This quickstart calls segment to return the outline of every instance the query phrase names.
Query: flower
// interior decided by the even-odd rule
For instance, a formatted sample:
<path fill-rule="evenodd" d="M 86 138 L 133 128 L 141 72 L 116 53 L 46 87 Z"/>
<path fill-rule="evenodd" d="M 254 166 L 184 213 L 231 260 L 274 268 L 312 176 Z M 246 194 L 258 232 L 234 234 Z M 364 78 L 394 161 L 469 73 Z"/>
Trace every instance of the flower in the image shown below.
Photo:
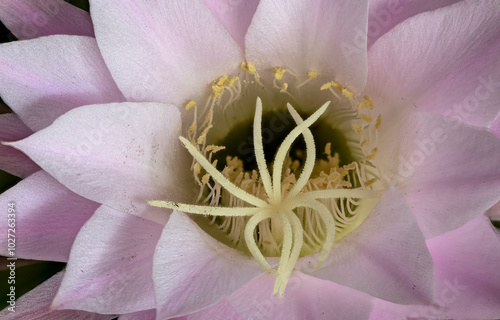
<path fill-rule="evenodd" d="M 46 23 L 37 27 L 41 37 L 1 45 L 0 96 L 16 112 L 0 118 L 11 126 L 1 137 L 8 157 L 2 158 L 2 167 L 26 178 L 1 196 L 3 202 L 16 201 L 18 226 L 16 255 L 21 258 L 67 261 L 66 269 L 20 299 L 15 316 L 77 317 L 149 319 L 185 318 L 372 319 L 392 317 L 467 318 L 499 318 L 499 289 L 500 237 L 484 213 L 500 200 L 500 142 L 495 133 L 498 113 L 499 8 L 495 1 L 444 3 L 415 8 L 410 2 L 369 1 L 204 1 L 137 2 L 91 1 L 92 28 L 88 15 L 56 0 L 44 5 L 17 1 L 0 5 L 2 18 L 13 31 L 26 39 L 19 12 L 45 12 Z M 8 254 L 4 236 L 1 254 Z M 59 12 L 75 17 L 68 22 Z"/>

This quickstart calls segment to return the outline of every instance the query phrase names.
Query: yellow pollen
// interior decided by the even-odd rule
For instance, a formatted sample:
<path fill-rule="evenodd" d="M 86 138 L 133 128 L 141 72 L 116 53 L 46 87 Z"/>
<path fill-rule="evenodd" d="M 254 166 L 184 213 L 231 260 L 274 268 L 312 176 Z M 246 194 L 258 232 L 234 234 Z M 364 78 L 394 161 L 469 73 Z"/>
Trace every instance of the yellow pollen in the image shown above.
<path fill-rule="evenodd" d="M 284 83 L 281 88 L 281 92 L 283 92 L 287 91 L 288 87 L 288 83 Z"/>
<path fill-rule="evenodd" d="M 204 149 L 208 152 L 216 153 L 217 152 L 225 149 L 226 148 L 225 146 L 209 145 Z"/>
<path fill-rule="evenodd" d="M 233 76 L 235 77 L 232 77 L 228 83 L 228 86 L 231 87 L 239 80 L 239 77 L 237 76 Z"/>
<path fill-rule="evenodd" d="M 367 107 L 371 110 L 373 110 L 374 106 L 373 102 L 371 98 L 369 96 L 365 95 L 364 97 L 366 102 L 367 102 Z"/>
<path fill-rule="evenodd" d="M 375 129 L 379 129 L 381 125 L 382 122 L 381 115 L 378 115 L 376 122 Z"/>
<path fill-rule="evenodd" d="M 343 88 L 341 91 L 342 95 L 343 95 L 348 98 L 350 98 L 354 96 L 354 93 L 350 91 L 347 89 Z"/>
<path fill-rule="evenodd" d="M 220 78 L 219 79 L 217 83 L 218 86 L 224 86 L 228 83 L 229 77 L 226 75 L 225 75 Z"/>
<path fill-rule="evenodd" d="M 190 127 L 189 126 L 188 133 L 189 135 L 193 135 L 196 130 L 196 122 L 193 122 Z"/>
<path fill-rule="evenodd" d="M 193 167 L 193 173 L 196 177 L 197 176 L 199 175 L 201 171 L 201 167 L 199 163 L 196 162 Z"/>
<path fill-rule="evenodd" d="M 308 71 L 307 74 L 309 78 L 313 79 L 317 77 L 318 75 L 318 73 L 314 71 Z"/>
<path fill-rule="evenodd" d="M 359 114 L 359 117 L 363 120 L 369 123 L 371 123 L 373 120 L 374 119 L 370 116 L 365 114 Z"/>
<path fill-rule="evenodd" d="M 205 128 L 200 136 L 198 137 L 197 142 L 199 145 L 203 144 L 206 140 L 206 135 L 207 137 L 208 132 L 212 127 L 213 129 L 213 125 L 209 125 L 209 126 Z"/>
<path fill-rule="evenodd" d="M 203 184 L 206 184 L 204 185 L 208 184 L 210 178 L 210 174 L 206 173 L 208 174 L 205 174 L 202 178 L 202 180 L 201 180 Z"/>
<path fill-rule="evenodd" d="M 378 148 L 374 148 L 369 156 L 366 157 L 365 160 L 373 160 L 375 158 L 378 151 Z"/>
<path fill-rule="evenodd" d="M 185 109 L 185 110 L 189 110 L 194 107 L 196 106 L 196 105 L 195 101 L 190 101 L 190 102 L 186 104 Z"/>
<path fill-rule="evenodd" d="M 283 78 L 284 74 L 286 71 L 286 69 L 280 68 L 277 68 L 273 69 L 273 71 L 274 75 L 275 73 L 275 77 L 277 80 L 281 80 Z"/>
<path fill-rule="evenodd" d="M 352 124 L 352 128 L 357 134 L 361 135 L 363 134 L 363 130 L 360 126 L 356 124 Z"/>

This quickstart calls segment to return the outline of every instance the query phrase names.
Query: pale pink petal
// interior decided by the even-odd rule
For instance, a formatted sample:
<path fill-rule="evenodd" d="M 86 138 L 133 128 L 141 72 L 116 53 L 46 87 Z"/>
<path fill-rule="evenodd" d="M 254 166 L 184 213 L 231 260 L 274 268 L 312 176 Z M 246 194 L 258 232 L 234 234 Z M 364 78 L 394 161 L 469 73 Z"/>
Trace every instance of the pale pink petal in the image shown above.
<path fill-rule="evenodd" d="M 488 218 L 484 216 L 480 216 L 458 229 L 427 241 L 431 253 L 434 261 L 437 280 L 437 303 L 445 308 L 432 311 L 432 315 L 441 318 L 500 319 L 500 274 L 497 269 L 500 264 L 500 233 L 491 224 Z"/>
<path fill-rule="evenodd" d="M 44 169 L 71 190 L 91 200 L 105 204 L 117 210 L 142 216 L 163 223 L 168 219 L 164 210 L 147 205 L 147 200 L 164 199 L 180 201 L 192 200 L 189 166 L 192 161 L 186 161 L 186 152 L 178 140 L 180 125 L 180 115 L 176 107 L 155 103 L 118 103 L 112 104 L 86 106 L 74 109 L 59 118 L 50 127 L 12 144 L 27 154 Z"/>
<path fill-rule="evenodd" d="M 61 34 L 76 35 L 93 36 L 93 29 L 92 22 L 88 13 L 62 0 L 3 0 L 0 5 L 0 19 L 11 32 L 19 39 L 30 39 L 50 35 Z"/>
<path fill-rule="evenodd" d="M 127 314 L 126 314 L 119 316 L 118 320 L 138 320 L 136 319 L 145 320 L 156 320 L 156 310 L 154 309 L 150 309 L 152 310 L 141 311 L 133 313 Z"/>
<path fill-rule="evenodd" d="M 202 0 L 209 8 L 212 12 L 221 22 L 231 35 L 236 42 L 240 44 L 241 47 L 244 47 L 244 38 L 250 24 L 253 16 L 259 3 L 259 0 Z"/>
<path fill-rule="evenodd" d="M 494 121 L 490 127 L 490 128 L 500 139 L 500 113 L 499 113 Z"/>
<path fill-rule="evenodd" d="M 433 291 L 433 271 L 432 260 L 426 245 L 424 237 L 403 196 L 399 191 L 392 186 L 380 200 L 377 206 L 357 229 L 338 242 L 332 249 L 330 255 L 319 269 L 307 268 L 315 266 L 316 260 L 309 257 L 303 258 L 305 266 L 304 271 L 316 277 L 332 281 L 367 293 L 378 298 L 401 304 L 429 303 L 432 299 Z"/>
<path fill-rule="evenodd" d="M 375 309 L 371 312 L 369 319 L 370 320 L 407 320 L 406 316 L 400 314 L 396 314 L 385 310 Z"/>
<path fill-rule="evenodd" d="M 289 68 L 302 78 L 306 77 L 307 71 L 314 71 L 333 80 L 339 81 L 348 87 L 358 92 L 362 92 L 366 82 L 367 63 L 366 58 L 366 36 L 368 4 L 367 0 L 355 1 L 333 1 L 327 0 L 309 1 L 293 0 L 285 1 L 261 0 L 246 36 L 246 55 L 248 60 L 268 72 L 277 67 Z"/>
<path fill-rule="evenodd" d="M 19 116 L 32 130 L 37 131 L 51 124 L 57 117 L 78 106 L 97 103 L 119 102 L 125 100 L 110 75 L 99 52 L 95 39 L 81 36 L 56 35 L 36 39 L 6 43 L 0 46 L 0 96 Z"/>
<path fill-rule="evenodd" d="M 118 86 L 129 100 L 142 101 L 167 102 L 177 104 L 183 103 L 209 88 L 208 84 L 217 78 L 234 70 L 243 59 L 242 50 L 207 7 L 198 0 L 189 1 L 179 0 L 162 1 L 158 0 L 145 2 L 128 0 L 119 1 L 109 0 L 91 1 L 91 13 L 95 27 L 96 37 L 103 56 Z"/>
<path fill-rule="evenodd" d="M 87 223 L 83 226 L 74 243 L 62 283 L 52 305 L 55 309 L 75 309 L 109 314 L 116 313 L 128 313 L 150 309 L 155 307 L 152 273 L 153 259 L 153 254 L 163 226 L 154 222 L 150 221 L 112 209 L 106 206 L 101 206 Z"/>
<path fill-rule="evenodd" d="M 426 238 L 428 239 L 460 227 L 476 216 L 483 213 L 500 200 L 500 140 L 487 130 L 466 125 L 454 119 L 432 114 L 419 112 L 412 115 L 401 124 L 401 129 L 394 132 L 392 136 L 380 136 L 381 152 L 380 167 L 384 168 L 385 175 L 401 188 Z M 398 143 L 395 143 L 394 135 L 398 136 Z"/>
<path fill-rule="evenodd" d="M 258 277 L 230 296 L 216 305 L 192 315 L 187 315 L 187 320 L 201 320 L 218 319 L 223 314 L 225 319 L 231 320 L 252 319 L 281 319 L 292 320 L 315 319 L 368 319 L 371 308 L 371 297 L 356 290 L 300 273 L 296 271 L 290 279 L 283 300 L 272 294 L 275 278 L 268 275 Z"/>
<path fill-rule="evenodd" d="M 367 37 L 368 37 L 368 47 L 370 47 L 375 41 L 401 22 L 416 15 L 424 12 L 431 11 L 450 5 L 463 0 L 412 0 L 408 1 L 390 0 L 369 0 L 369 17 Z"/>
<path fill-rule="evenodd" d="M 41 168 L 37 165 L 23 153 L 9 146 L 0 144 L 0 169 L 14 175 L 24 178 L 37 171 Z M 25 138 L 33 133 L 19 118 L 15 113 L 0 114 L 0 141 L 16 141 Z"/>
<path fill-rule="evenodd" d="M 487 211 L 487 215 L 492 218 L 496 220 L 499 220 L 500 218 L 500 202 L 497 202 L 496 204 Z"/>
<path fill-rule="evenodd" d="M 16 219 L 15 237 L 16 241 L 15 254 L 17 258 L 67 262 L 71 247 L 76 236 L 80 229 L 98 207 L 99 205 L 75 194 L 62 185 L 44 171 L 40 171 L 31 175 L 0 195 L 1 206 L 7 209 L 8 203 L 15 202 Z M 7 223 L 0 224 L 0 254 L 7 256 Z"/>
<path fill-rule="evenodd" d="M 161 319 L 188 314 L 210 306 L 239 289 L 253 278 L 262 273 L 262 270 L 254 259 L 217 241 L 202 230 L 192 219 L 182 212 L 174 211 L 165 227 L 155 252 L 153 273 L 157 306 L 157 317 Z"/>
<path fill-rule="evenodd" d="M 419 109 L 452 117 L 476 126 L 489 127 L 499 112 L 500 88 L 500 60 L 497 55 L 500 50 L 500 8 L 496 1 L 463 1 L 451 6 L 418 15 L 403 22 L 382 37 L 370 48 L 368 56 L 369 69 L 368 74 L 369 91 L 378 92 L 383 95 L 395 97 L 415 106 Z"/>
<path fill-rule="evenodd" d="M 16 304 L 15 312 L 11 312 L 7 308 L 2 310 L 0 313 L 0 318 L 4 320 L 13 320 L 17 319 L 28 320 L 105 320 L 116 318 L 114 315 L 105 315 L 76 310 L 54 310 L 50 308 L 51 303 L 57 291 L 65 271 L 61 271 L 34 289 L 17 299 Z"/>

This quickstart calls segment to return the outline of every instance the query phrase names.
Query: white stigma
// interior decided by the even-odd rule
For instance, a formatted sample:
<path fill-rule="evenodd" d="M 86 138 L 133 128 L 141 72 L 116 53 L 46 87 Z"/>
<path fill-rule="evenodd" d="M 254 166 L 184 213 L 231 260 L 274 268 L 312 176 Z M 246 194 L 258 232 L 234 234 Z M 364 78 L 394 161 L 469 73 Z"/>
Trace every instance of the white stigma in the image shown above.
<path fill-rule="evenodd" d="M 305 187 L 313 172 L 316 156 L 316 149 L 313 136 L 309 128 L 326 110 L 331 102 L 326 103 L 304 121 L 295 109 L 288 103 L 288 109 L 297 125 L 286 137 L 278 149 L 272 168 L 272 177 L 265 159 L 264 148 L 262 141 L 262 99 L 257 98 L 253 129 L 254 145 L 254 150 L 260 177 L 267 197 L 267 201 L 253 195 L 238 187 L 212 164 L 193 144 L 183 137 L 178 138 L 197 162 L 211 177 L 214 181 L 220 185 L 233 196 L 249 204 L 249 207 L 222 207 L 216 206 L 184 204 L 171 201 L 154 200 L 147 203 L 152 206 L 178 210 L 186 213 L 224 217 L 249 217 L 244 229 L 244 238 L 249 251 L 266 272 L 276 277 L 274 292 L 283 297 L 286 285 L 300 256 L 304 241 L 304 227 L 294 211 L 301 206 L 317 212 L 327 230 L 318 260 L 317 267 L 326 259 L 335 241 L 336 229 L 336 222 L 328 208 L 317 199 L 342 199 L 349 198 L 353 199 L 376 198 L 380 196 L 379 192 L 368 190 L 364 188 L 348 189 L 333 189 L 308 191 Z M 259 224 L 268 219 L 281 224 L 282 234 L 282 244 L 279 265 L 275 268 L 271 267 L 258 245 L 254 236 L 255 230 Z M 302 134 L 306 145 L 306 160 L 299 178 L 288 193 L 282 191 L 282 173 L 288 152 L 294 141 Z"/>

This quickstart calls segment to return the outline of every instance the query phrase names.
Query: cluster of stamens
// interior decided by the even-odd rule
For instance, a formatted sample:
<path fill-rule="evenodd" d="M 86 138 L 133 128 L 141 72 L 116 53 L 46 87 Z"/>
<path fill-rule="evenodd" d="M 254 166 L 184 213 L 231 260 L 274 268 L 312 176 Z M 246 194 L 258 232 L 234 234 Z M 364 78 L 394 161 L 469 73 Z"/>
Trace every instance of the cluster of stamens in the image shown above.
<path fill-rule="evenodd" d="M 329 90 L 340 100 L 338 92 L 356 106 L 356 115 L 361 124 L 353 123 L 352 130 L 359 135 L 359 146 L 365 157 L 341 167 L 338 153 L 331 155 L 331 143 L 325 145 L 326 160 L 316 161 L 316 145 L 310 127 L 328 109 L 329 101 L 304 120 L 291 105 L 286 106 L 296 125 L 279 146 L 270 169 L 266 162 L 262 137 L 262 122 L 263 110 L 261 98 L 257 98 L 253 126 L 253 137 L 255 158 L 258 169 L 246 173 L 241 162 L 237 157 L 226 157 L 227 164 L 221 172 L 217 168 L 217 161 L 211 158 L 225 147 L 207 144 L 207 136 L 213 125 L 214 107 L 218 105 L 225 108 L 236 100 L 243 89 L 239 78 L 223 76 L 212 85 L 212 93 L 205 107 L 204 121 L 198 126 L 196 103 L 190 101 L 185 109 L 195 108 L 194 122 L 188 130 L 187 138 L 180 137 L 181 142 L 193 157 L 192 171 L 200 190 L 196 204 L 184 204 L 172 201 L 155 200 L 149 201 L 149 205 L 182 211 L 188 213 L 207 216 L 211 224 L 226 232 L 233 244 L 237 244 L 243 239 L 248 251 L 267 272 L 276 276 L 274 292 L 283 296 L 286 285 L 296 263 L 300 256 L 319 252 L 317 267 L 324 262 L 336 240 L 360 223 L 357 210 L 364 199 L 379 198 L 380 192 L 372 190 L 371 186 L 377 180 L 365 172 L 366 164 L 376 156 L 377 129 L 380 125 L 380 117 L 373 123 L 373 117 L 358 111 L 364 109 L 373 110 L 373 104 L 368 96 L 361 103 L 357 103 L 352 92 L 332 81 L 323 85 L 320 90 Z M 302 135 L 306 148 L 305 162 L 300 165 L 291 160 L 288 154 L 295 140 Z M 288 85 L 278 84 L 287 70 L 279 68 L 274 70 L 275 76 L 273 86 L 288 95 Z M 245 64 L 241 67 L 255 78 L 255 83 L 262 85 L 253 65 Z M 266 259 L 270 256 L 280 256 L 279 264 L 274 269 Z M 315 72 L 309 72 L 307 80 L 297 86 L 298 88 L 318 76 Z M 227 91 L 230 96 L 221 104 L 222 98 Z M 299 165 L 301 169 L 297 176 Z"/>

